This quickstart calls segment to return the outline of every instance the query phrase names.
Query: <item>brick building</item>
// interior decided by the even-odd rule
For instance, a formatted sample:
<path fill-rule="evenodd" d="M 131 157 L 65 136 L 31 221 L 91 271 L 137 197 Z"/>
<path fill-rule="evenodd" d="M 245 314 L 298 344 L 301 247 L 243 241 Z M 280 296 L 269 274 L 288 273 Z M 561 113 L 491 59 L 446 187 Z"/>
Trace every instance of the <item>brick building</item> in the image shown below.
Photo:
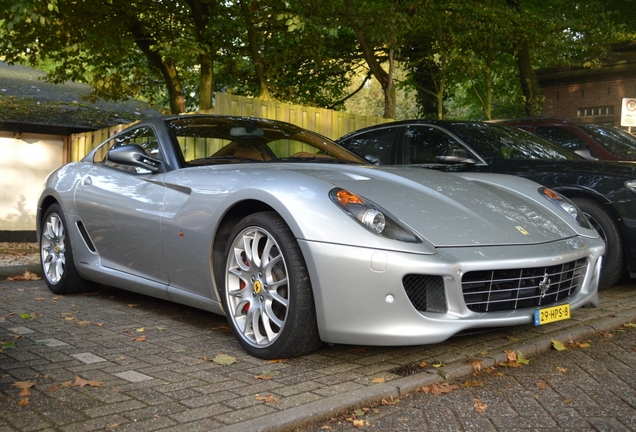
<path fill-rule="evenodd" d="M 537 78 L 544 95 L 544 115 L 568 119 L 577 122 L 602 124 L 620 126 L 622 98 L 636 98 L 636 42 L 615 47 L 613 56 L 603 62 L 600 68 L 543 69 L 537 72 Z"/>

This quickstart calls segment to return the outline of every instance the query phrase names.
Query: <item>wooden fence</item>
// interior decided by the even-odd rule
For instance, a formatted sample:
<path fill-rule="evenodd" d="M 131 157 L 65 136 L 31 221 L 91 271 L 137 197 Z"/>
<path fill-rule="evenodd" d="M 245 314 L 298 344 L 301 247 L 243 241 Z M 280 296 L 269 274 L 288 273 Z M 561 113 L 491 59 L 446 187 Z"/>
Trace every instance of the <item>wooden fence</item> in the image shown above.
<path fill-rule="evenodd" d="M 260 117 L 288 122 L 321 134 L 329 138 L 336 139 L 345 134 L 367 126 L 387 122 L 388 120 L 380 117 L 353 115 L 349 113 L 319 108 L 308 107 L 278 102 L 232 95 L 225 93 L 215 93 L 215 108 L 201 113 L 239 116 Z M 67 162 L 78 161 L 99 144 L 130 125 L 119 125 L 91 132 L 81 133 L 71 135 L 68 149 Z"/>

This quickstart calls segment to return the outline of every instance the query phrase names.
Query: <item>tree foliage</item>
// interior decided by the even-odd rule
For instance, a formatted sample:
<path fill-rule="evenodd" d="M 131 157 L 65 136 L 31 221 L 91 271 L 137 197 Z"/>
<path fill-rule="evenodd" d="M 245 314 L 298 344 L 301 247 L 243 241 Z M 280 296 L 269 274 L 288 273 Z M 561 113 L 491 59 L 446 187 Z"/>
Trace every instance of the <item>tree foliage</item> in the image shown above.
<path fill-rule="evenodd" d="M 371 80 L 382 90 L 382 116 L 393 117 L 412 110 L 399 109 L 403 93 L 395 89 L 415 89 L 421 116 L 438 118 L 453 117 L 491 118 L 503 115 L 540 114 L 542 99 L 533 71 L 542 67 L 598 67 L 614 45 L 636 40 L 636 11 L 618 0 L 426 0 L 305 0 L 297 2 L 274 0 L 135 0 L 0 0 L 0 56 L 6 61 L 47 67 L 48 79 L 55 83 L 71 80 L 92 84 L 94 97 L 109 99 L 137 98 L 167 107 L 173 113 L 211 108 L 214 90 L 342 110 L 353 95 L 369 91 Z"/>

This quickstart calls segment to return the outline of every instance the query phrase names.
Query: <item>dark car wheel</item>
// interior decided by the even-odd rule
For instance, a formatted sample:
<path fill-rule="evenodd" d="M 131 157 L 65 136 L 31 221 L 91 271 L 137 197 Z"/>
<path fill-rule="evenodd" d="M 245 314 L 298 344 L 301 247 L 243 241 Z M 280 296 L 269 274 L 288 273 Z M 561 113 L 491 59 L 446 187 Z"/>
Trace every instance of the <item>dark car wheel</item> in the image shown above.
<path fill-rule="evenodd" d="M 226 254 L 225 281 L 221 294 L 230 327 L 240 343 L 247 352 L 256 357 L 266 359 L 293 357 L 311 352 L 320 346 L 313 295 L 308 273 L 301 251 L 295 238 L 286 224 L 275 212 L 263 212 L 248 216 L 238 223 L 229 238 L 229 247 Z"/>
<path fill-rule="evenodd" d="M 601 272 L 601 282 L 599 288 L 603 289 L 612 286 L 621 279 L 625 272 L 625 268 L 624 247 L 616 225 L 608 214 L 604 211 L 600 205 L 591 200 L 583 198 L 573 198 L 572 200 L 582 211 L 607 245 Z"/>
<path fill-rule="evenodd" d="M 41 264 L 46 283 L 50 290 L 56 294 L 67 294 L 87 292 L 95 289 L 97 284 L 82 279 L 76 271 L 69 239 L 67 237 L 68 232 L 63 212 L 58 204 L 53 204 L 47 210 L 42 221 L 40 243 Z"/>

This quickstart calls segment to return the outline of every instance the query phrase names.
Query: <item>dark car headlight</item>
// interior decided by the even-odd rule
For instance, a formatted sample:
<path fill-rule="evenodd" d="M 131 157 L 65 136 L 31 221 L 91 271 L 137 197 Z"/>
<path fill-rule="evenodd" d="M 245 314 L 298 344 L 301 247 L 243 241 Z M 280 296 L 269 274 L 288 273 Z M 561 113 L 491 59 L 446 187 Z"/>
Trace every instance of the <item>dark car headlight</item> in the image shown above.
<path fill-rule="evenodd" d="M 412 243 L 420 243 L 421 241 L 417 236 L 408 229 L 399 223 L 383 209 L 371 202 L 355 194 L 339 188 L 335 188 L 330 191 L 330 199 L 347 214 L 371 232 L 380 236 L 391 239 Z"/>
<path fill-rule="evenodd" d="M 566 213 L 579 224 L 582 228 L 593 229 L 589 222 L 583 213 L 573 202 L 554 191 L 548 188 L 539 187 L 538 192 Z"/>
<path fill-rule="evenodd" d="M 636 193 L 636 180 L 630 180 L 625 182 L 625 186 L 630 190 L 635 193 Z"/>

